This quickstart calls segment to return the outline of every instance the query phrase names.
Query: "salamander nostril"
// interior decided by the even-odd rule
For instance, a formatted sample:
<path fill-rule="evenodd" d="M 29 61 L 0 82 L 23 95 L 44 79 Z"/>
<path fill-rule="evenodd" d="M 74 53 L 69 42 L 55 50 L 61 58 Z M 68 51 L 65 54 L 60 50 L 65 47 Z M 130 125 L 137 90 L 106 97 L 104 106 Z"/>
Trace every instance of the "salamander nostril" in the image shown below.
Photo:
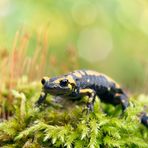
<path fill-rule="evenodd" d="M 46 81 L 44 78 L 42 78 L 41 83 L 44 85 Z"/>
<path fill-rule="evenodd" d="M 45 84 L 49 79 L 49 77 L 43 77 L 41 81 L 42 85 L 46 85 Z"/>

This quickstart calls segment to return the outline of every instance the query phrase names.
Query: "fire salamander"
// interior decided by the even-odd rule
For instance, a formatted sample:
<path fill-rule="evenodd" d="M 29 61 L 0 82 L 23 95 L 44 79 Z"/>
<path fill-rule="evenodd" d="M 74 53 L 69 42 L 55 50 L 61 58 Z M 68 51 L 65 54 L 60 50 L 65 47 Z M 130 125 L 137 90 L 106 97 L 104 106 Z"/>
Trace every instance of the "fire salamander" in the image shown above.
<path fill-rule="evenodd" d="M 50 78 L 46 77 L 42 78 L 41 82 L 43 86 L 43 89 L 41 94 L 36 104 L 39 105 L 45 100 L 48 93 L 52 95 L 57 96 L 68 97 L 69 99 L 76 100 L 82 98 L 83 96 L 87 96 L 88 98 L 87 107 L 89 110 L 93 110 L 93 106 L 96 96 L 98 96 L 102 102 L 109 103 L 114 105 L 118 105 L 121 104 L 123 112 L 129 105 L 128 99 L 127 95 L 119 85 L 113 80 L 107 76 L 103 74 L 90 70 L 77 70 L 75 71 L 61 76 Z M 141 122 L 148 127 L 148 116 L 144 115 L 141 118 Z"/>

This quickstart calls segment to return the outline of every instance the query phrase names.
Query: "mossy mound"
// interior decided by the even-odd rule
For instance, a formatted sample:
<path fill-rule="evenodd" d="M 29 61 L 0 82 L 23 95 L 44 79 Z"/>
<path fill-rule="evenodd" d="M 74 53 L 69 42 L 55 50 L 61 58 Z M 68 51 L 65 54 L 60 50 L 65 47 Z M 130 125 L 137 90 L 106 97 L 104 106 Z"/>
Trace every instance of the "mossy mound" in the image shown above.
<path fill-rule="evenodd" d="M 97 98 L 94 107 L 94 111 L 88 114 L 83 111 L 84 103 L 74 103 L 70 102 L 65 105 L 59 103 L 55 103 L 53 96 L 48 96 L 46 102 L 39 108 L 34 108 L 34 102 L 38 99 L 40 92 L 41 88 L 40 84 L 36 83 L 32 83 L 30 84 L 22 84 L 17 86 L 15 90 L 11 91 L 14 97 L 13 102 L 12 113 L 13 115 L 7 120 L 0 122 L 0 147 L 5 147 L 35 148 L 42 147 L 46 148 L 57 147 L 66 147 L 70 148 L 72 147 L 81 148 L 88 147 L 92 148 L 105 147 L 144 147 L 144 148 L 148 147 L 148 129 L 141 124 L 139 120 L 138 114 L 143 111 L 143 106 L 148 103 L 148 99 L 145 95 L 141 95 L 135 98 L 131 98 L 130 104 L 131 104 L 124 114 L 121 113 L 120 106 L 115 107 L 111 105 L 101 103 Z"/>

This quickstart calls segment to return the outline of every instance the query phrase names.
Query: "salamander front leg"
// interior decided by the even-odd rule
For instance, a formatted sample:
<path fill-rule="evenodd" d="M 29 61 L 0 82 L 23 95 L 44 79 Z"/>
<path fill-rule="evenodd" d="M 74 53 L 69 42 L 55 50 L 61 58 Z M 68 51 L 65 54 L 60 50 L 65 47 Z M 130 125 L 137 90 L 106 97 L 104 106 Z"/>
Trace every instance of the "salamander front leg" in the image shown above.
<path fill-rule="evenodd" d="M 41 92 L 41 94 L 38 100 L 36 101 L 35 106 L 37 107 L 41 105 L 44 101 L 46 99 L 47 93 L 43 92 Z"/>
<path fill-rule="evenodd" d="M 80 93 L 81 96 L 87 96 L 88 97 L 87 104 L 87 108 L 89 111 L 93 111 L 94 101 L 95 101 L 96 93 L 94 90 L 90 89 L 80 89 L 79 93 Z"/>

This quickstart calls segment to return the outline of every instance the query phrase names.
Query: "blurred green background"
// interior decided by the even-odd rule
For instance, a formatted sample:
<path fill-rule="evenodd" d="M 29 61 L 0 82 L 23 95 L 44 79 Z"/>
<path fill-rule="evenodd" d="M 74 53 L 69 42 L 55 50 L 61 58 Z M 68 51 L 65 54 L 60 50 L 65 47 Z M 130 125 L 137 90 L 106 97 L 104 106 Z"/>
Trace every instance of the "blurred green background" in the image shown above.
<path fill-rule="evenodd" d="M 58 58 L 61 63 L 67 62 L 67 58 L 66 49 L 70 47 L 76 49 L 77 55 L 78 68 L 93 69 L 105 73 L 120 83 L 131 92 L 142 93 L 148 92 L 148 87 L 147 83 L 148 77 L 148 0 L 78 0 L 80 1 L 72 0 L 20 0 L 0 0 L 0 48 L 1 50 L 5 49 L 11 51 L 15 35 L 18 30 L 26 30 L 23 32 L 29 32 L 31 39 L 29 45 L 29 53 L 30 55 L 34 54 L 33 47 L 35 46 L 38 34 L 44 30 L 48 30 L 48 52 L 54 54 Z M 54 72 L 54 68 L 58 70 L 58 67 L 52 67 Z"/>

